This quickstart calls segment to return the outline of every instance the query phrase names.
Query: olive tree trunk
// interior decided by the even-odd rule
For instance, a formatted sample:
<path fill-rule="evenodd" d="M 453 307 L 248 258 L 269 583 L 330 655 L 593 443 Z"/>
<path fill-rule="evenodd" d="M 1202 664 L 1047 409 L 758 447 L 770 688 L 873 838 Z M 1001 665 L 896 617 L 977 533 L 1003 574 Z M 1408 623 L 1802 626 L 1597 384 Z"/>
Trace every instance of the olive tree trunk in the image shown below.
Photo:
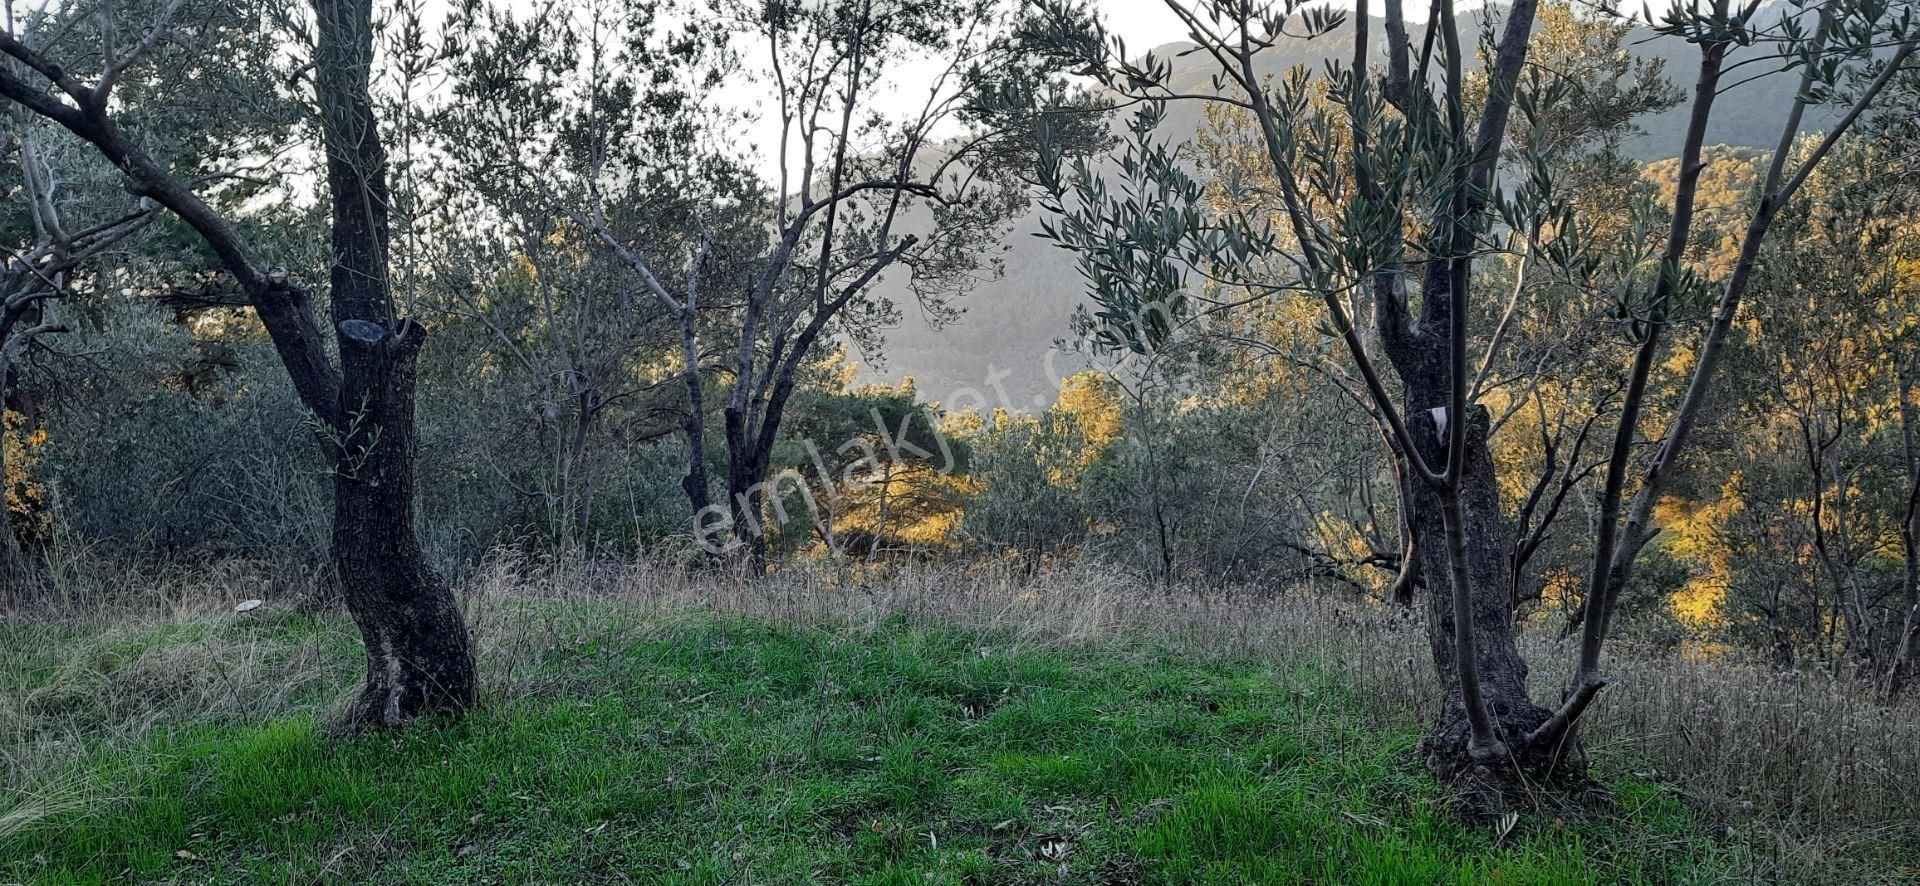
<path fill-rule="evenodd" d="M 1518 649 L 1510 602 L 1512 537 L 1501 510 L 1498 479 L 1489 446 L 1490 418 L 1485 408 L 1470 407 L 1461 438 L 1466 452 L 1453 494 L 1458 495 L 1467 600 L 1478 686 L 1494 736 L 1520 768 L 1535 776 L 1553 774 L 1577 778 L 1584 774 L 1584 758 L 1577 747 L 1564 749 L 1559 761 L 1527 739 L 1552 713 L 1535 702 L 1528 690 L 1529 666 Z M 1432 772 L 1450 782 L 1474 770 L 1477 763 L 1471 751 L 1471 726 L 1459 667 L 1455 589 L 1452 581 L 1454 552 L 1446 532 L 1444 492 L 1432 484 L 1411 482 L 1411 524 L 1421 573 L 1430 578 L 1423 582 L 1430 654 L 1445 695 L 1439 711 L 1423 738 L 1418 751 Z M 1447 463 L 1447 429 L 1440 423 L 1451 402 L 1447 342 L 1439 337 L 1407 332 L 1388 341 L 1386 351 L 1404 385 L 1404 400 L 1409 434 L 1427 464 Z M 1429 279 L 1430 292 L 1446 287 L 1436 274 Z"/>
<path fill-rule="evenodd" d="M 474 663 L 463 614 L 448 586 L 426 563 L 414 531 L 414 364 L 425 331 L 404 319 L 393 333 L 367 321 L 349 320 L 340 324 L 344 377 L 343 404 L 352 404 L 348 427 L 335 452 L 332 560 L 348 607 L 363 635 L 367 661 L 367 679 L 346 715 L 350 725 L 398 726 L 423 713 L 459 711 L 471 705 L 475 692 Z"/>
<path fill-rule="evenodd" d="M 347 715 L 350 725 L 397 726 L 423 713 L 457 711 L 472 705 L 475 690 L 474 663 L 464 617 L 450 589 L 425 561 L 414 531 L 416 359 L 426 334 L 416 322 L 396 318 L 389 286 L 389 192 L 384 151 L 373 112 L 368 83 L 372 62 L 371 0 L 314 0 L 318 21 L 315 72 L 323 120 L 333 226 L 332 310 L 340 353 L 341 378 L 332 444 L 335 503 L 332 559 L 348 606 L 364 637 L 368 670 L 366 682 Z"/>

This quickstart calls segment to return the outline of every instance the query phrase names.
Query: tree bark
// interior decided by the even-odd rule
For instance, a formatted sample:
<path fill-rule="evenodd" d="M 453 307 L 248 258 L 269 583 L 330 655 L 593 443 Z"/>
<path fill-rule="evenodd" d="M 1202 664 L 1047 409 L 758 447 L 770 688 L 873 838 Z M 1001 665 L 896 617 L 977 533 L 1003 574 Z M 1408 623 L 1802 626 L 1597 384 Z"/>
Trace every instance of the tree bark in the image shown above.
<path fill-rule="evenodd" d="M 1413 607 L 1417 593 L 1422 584 L 1422 555 L 1414 525 L 1413 511 L 1415 494 L 1413 478 L 1397 445 L 1393 443 L 1390 429 L 1385 432 L 1388 443 L 1389 457 L 1395 489 L 1396 519 L 1401 556 L 1400 567 L 1387 592 L 1387 600 L 1407 610 Z"/>
<path fill-rule="evenodd" d="M 700 349 L 697 332 L 697 314 L 690 293 L 688 303 L 679 316 L 684 364 L 683 378 L 688 398 L 688 410 L 682 426 L 687 452 L 687 471 L 680 483 L 692 510 L 696 538 L 706 538 L 711 504 L 710 483 L 706 464 L 704 383 L 700 373 Z"/>
<path fill-rule="evenodd" d="M 1527 689 L 1529 666 L 1518 650 L 1509 600 L 1511 537 L 1502 515 L 1496 474 L 1488 439 L 1490 417 L 1483 407 L 1472 408 L 1464 432 L 1465 454 L 1458 490 L 1465 572 L 1470 590 L 1468 612 L 1475 643 L 1478 684 L 1491 721 L 1492 732 L 1523 767 L 1549 764 L 1524 739 L 1551 715 L 1534 702 Z M 1457 628 L 1453 584 L 1444 578 L 1454 574 L 1442 496 L 1430 483 L 1412 482 L 1411 520 L 1424 588 L 1428 615 L 1430 656 L 1446 693 L 1440 712 L 1421 741 L 1419 752 L 1433 773 L 1451 782 L 1477 764 L 1469 750 L 1470 728 L 1455 649 Z M 1445 462 L 1444 438 L 1431 410 L 1448 406 L 1451 392 L 1445 372 L 1445 341 L 1435 339 L 1439 347 L 1404 338 L 1387 350 L 1405 384 L 1407 427 L 1429 465 Z M 1559 762 L 1563 772 L 1576 776 L 1584 772 L 1583 758 L 1576 752 Z"/>
<path fill-rule="evenodd" d="M 371 0 L 314 0 L 318 20 L 315 73 L 322 114 L 333 225 L 332 312 L 340 348 L 341 379 L 332 444 L 335 498 L 333 560 L 346 602 L 364 637 L 368 669 L 366 683 L 347 713 L 348 726 L 398 726 L 421 714 L 460 711 L 473 704 L 476 671 L 464 617 L 450 589 L 427 563 L 417 541 L 414 526 L 415 363 L 426 331 L 412 320 L 395 320 L 389 283 L 389 193 L 384 149 L 380 141 L 369 92 L 372 46 Z"/>
<path fill-rule="evenodd" d="M 1399 315 L 1405 304 L 1395 297 L 1377 327 L 1383 348 L 1404 386 L 1406 431 L 1424 465 L 1447 465 L 1444 478 L 1414 484 L 1413 521 L 1428 587 L 1430 650 L 1446 696 L 1441 709 L 1419 749 L 1430 770 L 1449 783 L 1493 782 L 1486 787 L 1502 790 L 1514 772 L 1584 776 L 1584 758 L 1577 747 L 1557 760 L 1530 739 L 1552 713 L 1535 704 L 1527 690 L 1528 666 L 1517 649 L 1510 605 L 1512 540 L 1501 513 L 1498 481 L 1489 446 L 1490 418 L 1484 408 L 1467 400 L 1467 349 L 1474 220 L 1484 209 L 1537 4 L 1523 0 L 1510 8 L 1491 67 L 1491 95 L 1472 135 L 1475 159 L 1455 172 L 1454 197 L 1435 224 L 1447 236 L 1444 253 L 1425 262 L 1420 323 L 1416 327 Z M 1446 57 L 1447 123 L 1456 144 L 1468 143 L 1461 97 L 1463 51 L 1450 5 L 1442 7 L 1440 23 Z"/>
<path fill-rule="evenodd" d="M 734 411 L 729 409 L 727 419 L 727 436 L 729 449 L 728 480 L 729 508 L 738 562 L 751 575 L 758 576 L 766 573 L 768 550 L 763 498 L 767 491 L 764 481 L 769 457 L 756 443 L 748 439 Z"/>
<path fill-rule="evenodd" d="M 600 410 L 595 389 L 589 386 L 575 395 L 575 409 L 570 428 L 560 448 L 555 509 L 559 511 L 556 541 L 564 547 L 587 543 L 590 531 L 593 490 L 593 477 L 588 463 L 592 433 Z"/>
<path fill-rule="evenodd" d="M 340 324 L 343 363 L 348 366 L 343 396 L 351 427 L 335 449 L 333 561 L 347 605 L 363 635 L 368 667 L 366 682 L 345 715 L 348 726 L 398 726 L 422 714 L 460 711 L 472 704 L 475 688 L 474 664 L 464 617 L 449 587 L 426 563 L 414 532 L 414 364 L 425 331 L 411 320 L 402 320 L 393 334 L 367 321 L 347 320 Z"/>

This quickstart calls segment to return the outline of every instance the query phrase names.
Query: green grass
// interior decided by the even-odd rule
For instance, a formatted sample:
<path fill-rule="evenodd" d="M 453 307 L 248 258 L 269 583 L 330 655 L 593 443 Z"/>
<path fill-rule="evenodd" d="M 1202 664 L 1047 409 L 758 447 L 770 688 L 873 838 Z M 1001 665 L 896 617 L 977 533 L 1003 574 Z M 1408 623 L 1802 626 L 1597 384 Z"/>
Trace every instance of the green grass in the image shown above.
<path fill-rule="evenodd" d="M 1699 833 L 1683 807 L 1650 784 L 1617 781 L 1623 814 L 1604 822 L 1521 821 L 1506 835 L 1456 824 L 1439 789 L 1412 762 L 1413 731 L 1372 731 L 1344 712 L 1342 690 L 1323 676 L 1248 659 L 1188 656 L 1133 644 L 1008 648 L 1004 638 L 895 622 L 874 630 L 779 627 L 703 617 L 640 630 L 594 629 L 592 611 L 570 612 L 581 628 L 466 720 L 348 741 L 327 737 L 313 710 L 169 724 L 134 742 L 101 742 L 83 751 L 73 774 L 115 801 L 56 813 L 0 843 L 0 882 L 258 881 L 567 882 L 624 879 L 671 883 L 1277 882 L 1476 883 L 1668 882 L 1725 878 L 1721 849 Z M 19 693 L 57 676 L 49 658 L 0 682 Z M 273 630 L 289 642 L 322 633 L 308 618 L 288 616 Z M 194 629 L 170 628 L 145 638 L 148 644 L 184 642 Z M 101 655 L 136 656 L 138 643 L 123 637 Z"/>

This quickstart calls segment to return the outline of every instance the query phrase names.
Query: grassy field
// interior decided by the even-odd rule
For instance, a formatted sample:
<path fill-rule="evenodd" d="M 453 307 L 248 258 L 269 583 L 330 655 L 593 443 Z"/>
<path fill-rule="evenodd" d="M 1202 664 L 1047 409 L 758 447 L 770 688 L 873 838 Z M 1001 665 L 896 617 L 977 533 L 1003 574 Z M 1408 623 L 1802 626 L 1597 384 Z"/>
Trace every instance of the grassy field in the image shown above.
<path fill-rule="evenodd" d="M 446 882 L 617 879 L 687 882 L 920 882 L 1144 880 L 1454 882 L 1680 878 L 1712 855 L 1676 803 L 1637 783 L 1616 784 L 1634 815 L 1598 827 L 1529 821 L 1504 838 L 1454 825 L 1432 785 L 1410 764 L 1411 732 L 1367 732 L 1342 715 L 1343 693 L 1321 676 L 1228 659 L 1192 660 L 1158 648 L 1017 649 L 993 636 L 900 625 L 862 634 L 700 618 L 643 636 L 585 638 L 544 662 L 552 692 L 493 703 L 467 722 L 348 742 L 329 740 L 306 715 L 241 726 L 203 725 L 88 759 L 85 777 L 120 801 L 52 816 L 11 842 L 6 876 L 30 881 L 420 879 Z M 121 654 L 185 639 L 177 632 L 138 640 Z M 296 636 L 313 625 L 293 616 L 276 629 Z"/>
<path fill-rule="evenodd" d="M 771 618 L 698 605 L 664 609 L 625 602 L 532 599 L 493 603 L 482 619 L 489 664 L 484 706 L 466 721 L 344 741 L 319 724 L 357 676 L 356 639 L 340 617 L 270 607 L 245 615 L 200 610 L 140 624 L 14 619 L 0 625 L 0 740 L 14 784 L 0 799 L 0 882 L 682 882 L 686 883 L 1287 882 L 1437 883 L 1728 882 L 1780 875 L 1782 849 L 1759 830 L 1731 827 L 1622 759 L 1601 766 L 1619 809 L 1586 822 L 1525 817 L 1490 828 L 1464 828 L 1411 757 L 1418 721 L 1385 722 L 1340 665 L 1124 637 L 1038 640 L 1018 628 L 956 624 L 899 613 L 837 623 Z M 1868 861 L 1847 876 L 1896 880 L 1902 871 Z M 1900 858 L 1897 842 L 1870 857 Z"/>

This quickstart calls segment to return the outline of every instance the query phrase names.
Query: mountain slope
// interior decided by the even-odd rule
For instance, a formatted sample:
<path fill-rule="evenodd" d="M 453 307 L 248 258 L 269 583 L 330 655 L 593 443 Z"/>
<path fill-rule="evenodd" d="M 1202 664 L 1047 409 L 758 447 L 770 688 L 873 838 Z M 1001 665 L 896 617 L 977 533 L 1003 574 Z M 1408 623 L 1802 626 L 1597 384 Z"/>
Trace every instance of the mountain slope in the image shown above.
<path fill-rule="evenodd" d="M 884 364 L 863 367 L 864 378 L 891 382 L 911 375 L 925 398 L 947 403 L 978 403 L 1028 410 L 1051 402 L 1061 378 L 1082 364 L 1071 356 L 1055 352 L 1055 342 L 1071 336 L 1067 322 L 1086 297 L 1072 255 L 1035 236 L 1040 220 L 1037 209 L 1018 219 L 1003 239 L 1006 275 L 982 285 L 962 301 L 963 316 L 942 329 L 934 329 L 914 306 L 902 279 L 883 282 L 882 291 L 902 306 L 904 322 L 888 334 Z M 1771 148 L 1797 87 L 1794 77 L 1775 75 L 1733 85 L 1719 99 L 1707 142 L 1738 146 Z M 1290 40 L 1261 53 L 1260 73 L 1279 75 L 1298 65 L 1320 72 L 1331 53 L 1344 53 L 1352 37 L 1349 25 L 1315 41 Z M 1689 92 L 1698 61 L 1693 46 L 1637 29 L 1625 42 L 1637 55 L 1662 60 L 1666 77 Z M 1641 120 L 1642 134 L 1626 143 L 1626 150 L 1637 159 L 1652 160 L 1676 155 L 1683 136 L 1687 111 L 1685 105 Z M 1179 56 L 1186 43 L 1161 46 L 1152 54 L 1173 59 L 1176 83 L 1184 92 L 1210 91 L 1211 60 L 1198 55 Z M 1205 114 L 1197 101 L 1170 104 L 1164 133 L 1197 133 Z M 1481 20 L 1477 12 L 1462 20 L 1462 33 L 1479 33 Z M 1831 114 L 1809 114 L 1806 129 L 1816 129 L 1831 121 Z M 1374 19 L 1368 33 L 1384 34 L 1384 22 Z M 1755 58 L 1757 49 L 1732 59 Z M 1740 70 L 1749 72 L 1767 67 L 1757 64 Z"/>

